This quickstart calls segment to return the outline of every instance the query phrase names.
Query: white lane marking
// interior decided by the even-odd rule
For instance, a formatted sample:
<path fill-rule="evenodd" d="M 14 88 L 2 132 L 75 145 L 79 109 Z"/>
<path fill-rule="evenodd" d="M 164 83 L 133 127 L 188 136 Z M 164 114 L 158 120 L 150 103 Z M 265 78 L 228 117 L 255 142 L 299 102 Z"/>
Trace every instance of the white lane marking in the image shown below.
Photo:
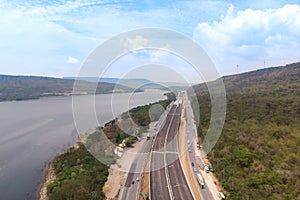
<path fill-rule="evenodd" d="M 169 192 L 169 193 L 171 200 L 174 200 L 174 196 L 170 182 L 169 174 L 168 169 L 169 168 L 165 167 L 165 175 L 167 180 L 167 184 Z M 167 140 L 170 129 L 171 126 L 175 115 L 172 115 L 172 117 L 169 124 L 167 131 L 167 133 L 165 139 L 164 148 L 164 152 L 166 152 L 167 144 Z M 166 167 L 167 162 L 166 153 L 164 153 L 164 163 Z M 175 109 L 173 113 L 175 113 L 176 109 Z"/>
<path fill-rule="evenodd" d="M 163 154 L 178 154 L 178 152 L 168 151 L 164 151 L 166 152 L 162 151 L 164 152 L 158 151 L 152 151 L 152 153 Z"/>

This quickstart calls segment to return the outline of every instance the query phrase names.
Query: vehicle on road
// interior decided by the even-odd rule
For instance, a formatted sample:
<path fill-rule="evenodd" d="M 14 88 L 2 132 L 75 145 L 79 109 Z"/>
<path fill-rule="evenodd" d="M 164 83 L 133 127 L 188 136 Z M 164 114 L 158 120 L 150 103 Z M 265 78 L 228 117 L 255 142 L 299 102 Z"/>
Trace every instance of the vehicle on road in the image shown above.
<path fill-rule="evenodd" d="M 209 161 L 209 170 L 212 172 L 214 172 L 214 169 L 211 163 Z"/>
<path fill-rule="evenodd" d="M 204 169 L 206 173 L 209 173 L 209 167 L 207 166 L 205 166 Z"/>
<path fill-rule="evenodd" d="M 136 182 L 133 180 L 132 183 L 133 184 Z"/>
<path fill-rule="evenodd" d="M 199 183 L 201 187 L 201 189 L 204 189 L 204 184 L 205 186 L 204 181 L 202 175 L 199 173 L 195 174 L 197 175 L 197 180 Z"/>
<path fill-rule="evenodd" d="M 221 200 L 225 200 L 225 195 L 221 192 L 219 192 L 219 195 Z"/>
<path fill-rule="evenodd" d="M 194 163 L 192 161 L 191 165 L 192 163 L 192 167 L 194 167 Z"/>

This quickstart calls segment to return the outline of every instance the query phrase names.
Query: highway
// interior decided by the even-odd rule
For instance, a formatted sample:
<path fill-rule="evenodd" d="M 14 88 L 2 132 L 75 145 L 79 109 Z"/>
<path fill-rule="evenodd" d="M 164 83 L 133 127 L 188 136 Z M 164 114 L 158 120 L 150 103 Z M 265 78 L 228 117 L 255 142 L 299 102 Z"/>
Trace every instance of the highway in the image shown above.
<path fill-rule="evenodd" d="M 120 200 L 127 200 L 131 199 L 132 200 L 137 199 L 139 192 L 141 184 L 141 181 L 138 181 L 135 180 L 138 178 L 141 180 L 141 175 L 144 171 L 144 168 L 149 157 L 148 154 L 150 151 L 153 144 L 153 139 L 147 141 L 144 137 L 144 141 L 143 145 L 140 150 L 135 156 L 134 159 L 131 164 L 129 171 L 128 171 L 125 183 L 120 192 L 119 199 Z M 169 111 L 169 106 L 166 111 L 163 113 L 158 121 L 155 126 L 155 130 L 159 130 L 162 125 L 165 121 L 167 114 Z M 133 185 L 131 181 L 135 181 Z"/>
<path fill-rule="evenodd" d="M 180 120 L 181 104 L 174 104 L 171 108 L 169 113 L 163 126 L 156 136 L 153 146 L 151 155 L 150 170 L 150 195 L 152 200 L 177 200 L 188 199 L 186 200 L 194 199 L 190 190 L 183 172 L 181 164 L 179 160 L 178 143 L 178 131 Z"/>
<path fill-rule="evenodd" d="M 141 182 L 136 180 L 138 177 L 141 181 L 141 175 L 144 171 L 144 167 L 148 158 L 148 152 L 150 151 L 152 143 L 151 140 L 146 140 L 143 145 L 140 153 L 136 155 L 132 163 L 128 173 L 127 176 L 124 186 L 120 194 L 120 200 L 137 199 L 138 194 L 140 187 Z M 133 185 L 131 181 L 135 181 Z"/>
<path fill-rule="evenodd" d="M 197 148 L 197 135 L 193 112 L 190 102 L 185 94 L 184 96 L 179 96 L 177 101 L 169 106 L 156 125 L 157 135 L 151 139 L 145 141 L 139 153 L 134 158 L 129 170 L 126 181 L 120 192 L 119 198 L 120 200 L 137 199 L 139 194 L 141 181 L 136 182 L 137 176 L 140 180 L 147 160 L 150 159 L 150 178 L 149 182 L 150 190 L 150 196 L 151 200 L 190 200 L 195 199 L 189 187 L 179 159 L 178 138 L 178 133 L 181 117 L 180 115 L 183 107 L 186 107 L 187 129 L 187 148 L 188 148 L 190 164 L 193 163 L 194 167 L 192 167 L 194 175 L 201 174 L 205 183 L 205 187 L 201 190 L 199 184 L 199 189 L 201 194 L 201 198 L 205 200 L 218 199 L 217 194 L 218 193 L 212 180 L 209 174 L 204 172 L 204 166 L 200 152 Z M 134 185 L 131 181 L 135 181 Z M 151 154 L 148 156 L 148 151 Z"/>

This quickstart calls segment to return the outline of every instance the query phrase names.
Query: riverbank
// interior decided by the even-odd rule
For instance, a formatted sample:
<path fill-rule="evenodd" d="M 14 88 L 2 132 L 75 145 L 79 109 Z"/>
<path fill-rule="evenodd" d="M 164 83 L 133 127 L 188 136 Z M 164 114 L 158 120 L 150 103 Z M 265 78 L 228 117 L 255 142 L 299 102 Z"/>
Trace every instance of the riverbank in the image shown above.
<path fill-rule="evenodd" d="M 42 183 L 39 188 L 38 195 L 38 199 L 41 200 L 47 200 L 49 199 L 47 195 L 47 186 L 54 182 L 56 178 L 56 177 L 53 164 L 53 159 L 47 166 L 45 170 L 45 174 Z M 78 136 L 77 141 L 75 144 L 73 144 L 72 148 L 77 149 L 81 146 L 80 145 L 86 142 L 88 136 L 95 132 L 96 130 L 97 129 L 93 129 L 89 130 L 84 134 Z"/>
<path fill-rule="evenodd" d="M 47 191 L 47 186 L 52 183 L 53 183 L 56 178 L 55 172 L 54 171 L 53 164 L 54 163 L 50 162 L 47 167 L 45 176 L 42 184 L 39 190 L 38 197 L 39 200 L 48 200 Z"/>

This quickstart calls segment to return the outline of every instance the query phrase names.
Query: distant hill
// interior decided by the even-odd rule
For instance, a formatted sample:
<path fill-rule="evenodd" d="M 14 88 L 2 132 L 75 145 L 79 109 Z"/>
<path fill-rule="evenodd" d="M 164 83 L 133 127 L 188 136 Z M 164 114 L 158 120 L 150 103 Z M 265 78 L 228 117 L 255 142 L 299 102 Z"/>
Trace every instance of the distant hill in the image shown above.
<path fill-rule="evenodd" d="M 118 78 L 105 78 L 105 77 L 100 79 L 95 77 L 63 77 L 66 79 L 78 80 L 82 80 L 92 82 L 105 82 L 109 83 L 118 84 L 128 87 L 132 88 L 149 89 L 161 89 L 163 90 L 176 89 L 180 88 L 183 89 L 187 88 L 188 85 L 184 83 L 170 82 L 157 82 L 151 81 L 147 79 L 129 78 L 122 79 Z"/>
<path fill-rule="evenodd" d="M 277 90 L 281 88 L 294 89 L 293 91 L 299 91 L 299 88 L 294 88 L 294 86 L 298 86 L 297 82 L 299 81 L 300 77 L 300 61 L 299 63 L 295 63 L 284 66 L 272 67 L 244 73 L 221 77 L 224 83 L 226 88 L 226 92 L 249 92 L 249 90 L 254 89 L 261 91 L 268 90 Z M 197 93 L 206 92 L 207 88 L 205 83 L 204 83 L 193 86 L 194 91 Z"/>
<path fill-rule="evenodd" d="M 73 88 L 74 80 L 65 79 L 57 78 L 44 77 L 34 76 L 18 76 L 0 75 L 0 101 L 20 100 L 33 99 L 37 99 L 44 96 L 64 96 L 73 95 Z M 117 84 L 101 82 L 98 86 L 96 90 L 96 94 L 102 94 L 114 92 L 131 92 L 134 90 L 128 87 Z M 80 90 L 74 94 L 92 94 L 95 92 L 92 90 L 93 84 L 86 81 L 79 81 L 78 83 Z M 136 92 L 143 91 L 141 90 L 137 90 Z"/>
<path fill-rule="evenodd" d="M 215 168 L 215 173 L 224 188 L 229 199 L 254 199 L 259 200 L 272 199 L 300 199 L 300 172 L 299 168 L 300 164 L 300 70 L 300 63 L 295 63 L 285 66 L 275 67 L 234 75 L 222 77 L 224 82 L 227 94 L 227 113 L 225 125 L 222 134 L 213 150 L 209 153 L 208 157 Z M 201 126 L 198 130 L 199 136 L 203 139 L 208 128 L 210 117 L 210 98 L 205 84 L 200 84 L 193 87 L 197 94 L 198 101 L 200 106 Z"/>

